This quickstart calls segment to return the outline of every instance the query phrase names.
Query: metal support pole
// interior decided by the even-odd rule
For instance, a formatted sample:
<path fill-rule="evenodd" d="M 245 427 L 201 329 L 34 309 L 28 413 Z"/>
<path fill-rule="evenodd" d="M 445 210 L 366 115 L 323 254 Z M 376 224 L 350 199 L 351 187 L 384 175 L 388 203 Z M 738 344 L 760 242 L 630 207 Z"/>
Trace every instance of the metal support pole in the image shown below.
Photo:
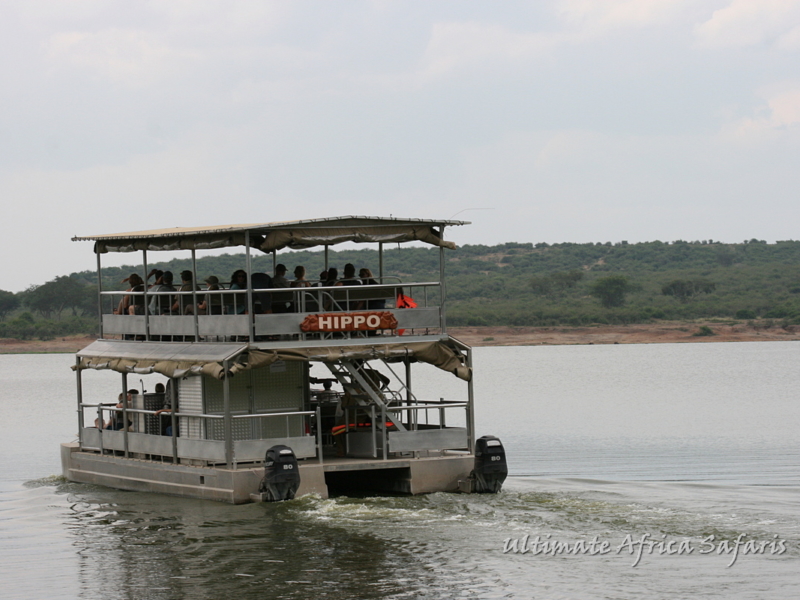
<path fill-rule="evenodd" d="M 388 459 L 387 452 L 387 445 L 388 447 L 386 420 L 387 420 L 386 413 L 386 406 L 382 404 L 381 408 L 382 428 L 382 457 L 384 461 Z"/>
<path fill-rule="evenodd" d="M 97 408 L 98 420 L 99 424 L 98 428 L 99 432 L 99 446 L 100 454 L 103 455 L 104 453 L 103 435 L 104 427 L 104 423 L 102 405 L 98 404 Z"/>
<path fill-rule="evenodd" d="M 196 257 L 196 251 L 193 247 L 191 251 L 193 282 L 192 283 L 192 297 L 194 321 L 194 333 L 196 342 L 200 342 L 199 333 L 198 304 L 197 299 L 197 280 Z"/>
<path fill-rule="evenodd" d="M 377 458 L 377 427 L 375 411 L 375 406 L 374 404 L 370 406 L 371 412 L 372 438 L 373 458 Z"/>
<path fill-rule="evenodd" d="M 98 288 L 98 306 L 99 328 L 99 338 L 103 340 L 103 323 L 102 300 L 102 286 L 101 263 L 101 254 L 96 251 L 97 272 Z"/>
<path fill-rule="evenodd" d="M 145 340 L 149 341 L 150 337 L 149 328 L 149 314 L 147 296 L 148 283 L 147 279 L 148 273 L 147 250 L 142 250 L 143 258 L 144 279 L 143 292 L 144 315 L 145 323 Z"/>
<path fill-rule="evenodd" d="M 129 456 L 128 438 L 127 399 L 127 373 L 122 372 L 122 392 L 123 396 L 122 405 L 123 432 L 124 448 L 124 455 L 127 459 Z"/>
<path fill-rule="evenodd" d="M 317 438 L 318 456 L 320 465 L 324 464 L 323 463 L 323 451 L 322 430 L 321 413 L 319 404 L 316 409 L 316 426 Z"/>
<path fill-rule="evenodd" d="M 475 447 L 475 435 L 474 426 L 475 420 L 474 401 L 474 397 L 472 361 L 472 351 L 470 348 L 467 352 L 467 366 L 471 374 L 468 383 L 468 395 L 467 418 L 468 448 L 471 453 L 474 453 Z"/>
<path fill-rule="evenodd" d="M 445 262 L 444 247 L 440 247 L 440 312 L 441 328 L 442 334 L 446 334 L 446 316 L 445 305 L 446 297 L 445 274 Z"/>
<path fill-rule="evenodd" d="M 245 237 L 246 258 L 247 280 L 247 307 L 248 323 L 249 339 L 250 343 L 254 343 L 254 319 L 253 304 L 252 281 L 252 269 L 250 249 L 250 234 L 249 230 L 245 230 Z"/>
<path fill-rule="evenodd" d="M 383 260 L 383 242 L 379 242 L 379 277 L 378 282 L 383 284 L 384 269 Z"/>
<path fill-rule="evenodd" d="M 225 458 L 228 469 L 232 469 L 234 457 L 233 449 L 232 428 L 232 420 L 230 408 L 230 389 L 229 366 L 229 360 L 224 360 L 223 365 L 224 370 L 223 389 L 224 404 L 223 408 L 224 414 L 224 431 L 225 453 Z"/>
<path fill-rule="evenodd" d="M 413 396 L 411 389 L 411 364 L 410 359 L 406 357 L 404 360 L 405 370 L 405 375 L 406 383 L 405 381 L 406 391 L 406 405 L 411 407 Z M 406 411 L 406 419 L 408 428 L 411 429 L 411 411 Z"/>
<path fill-rule="evenodd" d="M 348 407 L 344 409 L 345 423 L 345 430 L 343 435 L 345 435 L 345 455 L 349 457 L 349 444 L 350 438 L 349 434 L 350 428 L 349 430 L 350 416 L 350 408 Z"/>
<path fill-rule="evenodd" d="M 84 417 L 82 405 L 83 401 L 82 388 L 82 371 L 80 368 L 80 358 L 76 356 L 76 375 L 77 391 L 78 413 L 79 434 L 78 438 L 79 442 L 79 449 L 83 449 L 82 439 L 83 440 Z M 102 429 L 102 422 L 99 428 Z"/>
<path fill-rule="evenodd" d="M 170 379 L 170 402 L 171 416 L 172 438 L 172 450 L 173 464 L 178 464 L 178 418 L 176 414 L 178 410 L 177 401 L 177 391 L 178 379 Z"/>
<path fill-rule="evenodd" d="M 275 271 L 277 266 L 277 251 L 273 249 L 272 256 L 272 261 L 273 265 L 272 266 L 272 270 L 273 276 L 275 275 Z"/>
<path fill-rule="evenodd" d="M 324 248 L 324 270 L 327 271 L 329 267 L 329 246 L 326 244 Z M 321 283 L 324 285 L 325 281 Z"/>

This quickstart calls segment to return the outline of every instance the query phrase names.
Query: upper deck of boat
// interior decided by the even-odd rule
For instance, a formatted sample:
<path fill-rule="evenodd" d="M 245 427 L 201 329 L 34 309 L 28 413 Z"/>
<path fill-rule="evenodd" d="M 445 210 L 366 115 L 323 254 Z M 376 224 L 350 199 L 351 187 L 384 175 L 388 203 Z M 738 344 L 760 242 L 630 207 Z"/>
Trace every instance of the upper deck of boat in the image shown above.
<path fill-rule="evenodd" d="M 161 342 L 248 342 L 256 346 L 285 347 L 334 346 L 373 342 L 388 343 L 406 342 L 410 338 L 446 336 L 444 269 L 444 250 L 456 246 L 443 238 L 445 227 L 468 224 L 458 221 L 348 216 L 276 223 L 177 228 L 75 237 L 73 241 L 93 241 L 97 260 L 98 280 L 101 284 L 102 255 L 109 252 L 140 252 L 144 274 L 148 274 L 148 254 L 155 252 L 183 250 L 191 253 L 193 281 L 199 282 L 196 266 L 196 251 L 241 246 L 245 252 L 246 285 L 242 287 L 211 289 L 204 283 L 186 291 L 159 291 L 157 286 L 141 285 L 138 290 L 99 290 L 98 312 L 102 337 Z M 279 262 L 278 252 L 284 248 L 297 249 L 324 248 L 326 271 L 328 267 L 328 247 L 345 242 L 378 245 L 378 272 L 351 285 L 327 285 L 316 283 L 309 287 L 273 287 L 272 275 L 253 271 L 251 251 L 273 255 L 273 266 Z M 440 247 L 439 278 L 418 282 L 401 281 L 396 275 L 383 273 L 383 244 L 420 242 Z"/>

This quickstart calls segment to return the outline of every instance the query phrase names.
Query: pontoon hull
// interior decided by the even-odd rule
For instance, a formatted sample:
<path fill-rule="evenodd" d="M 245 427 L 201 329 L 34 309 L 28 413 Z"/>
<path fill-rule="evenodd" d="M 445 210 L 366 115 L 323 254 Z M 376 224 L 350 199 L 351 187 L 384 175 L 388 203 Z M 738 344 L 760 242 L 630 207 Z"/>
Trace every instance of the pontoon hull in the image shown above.
<path fill-rule="evenodd" d="M 99 485 L 117 489 L 155 493 L 240 504 L 251 502 L 251 494 L 257 494 L 264 471 L 263 467 L 230 469 L 219 467 L 180 465 L 106 455 L 93 452 L 81 452 L 76 443 L 61 444 L 62 473 L 69 481 Z M 434 457 L 398 459 L 393 460 L 333 459 L 321 465 L 315 461 L 302 461 L 300 465 L 301 482 L 296 496 L 315 494 L 327 499 L 330 487 L 338 493 L 348 492 L 385 492 L 415 494 L 459 491 L 459 481 L 467 479 L 474 464 L 474 457 L 470 455 L 447 455 Z"/>

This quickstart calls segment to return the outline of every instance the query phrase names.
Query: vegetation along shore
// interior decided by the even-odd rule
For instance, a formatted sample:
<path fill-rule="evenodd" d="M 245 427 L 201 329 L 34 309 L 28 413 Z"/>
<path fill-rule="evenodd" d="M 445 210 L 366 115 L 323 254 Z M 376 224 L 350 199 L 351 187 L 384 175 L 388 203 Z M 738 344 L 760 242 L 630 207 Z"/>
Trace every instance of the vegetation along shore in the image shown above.
<path fill-rule="evenodd" d="M 710 240 L 630 243 L 507 243 L 494 246 L 466 245 L 446 254 L 448 323 L 452 330 L 472 344 L 606 343 L 796 339 L 795 328 L 800 325 L 800 241 L 780 241 L 772 244 L 753 239 L 734 244 Z M 70 351 L 71 341 L 96 334 L 96 272 L 90 270 L 66 275 L 17 293 L 0 291 L 0 351 Z M 385 251 L 384 274 L 415 281 L 433 280 L 438 273 L 438 249 L 406 247 Z M 244 254 L 203 257 L 197 261 L 198 281 L 212 274 L 224 282 L 245 263 Z M 305 265 L 310 280 L 324 268 L 324 252 L 282 252 L 278 258 L 292 270 L 295 265 Z M 377 270 L 376 250 L 344 250 L 329 252 L 330 265 L 341 268 L 347 262 Z M 142 266 L 104 267 L 102 277 L 104 290 L 125 290 L 123 280 Z M 148 265 L 177 273 L 192 266 L 184 259 Z M 254 257 L 253 271 L 272 272 L 272 255 Z"/>
<path fill-rule="evenodd" d="M 624 325 L 600 325 L 581 327 L 497 327 L 482 326 L 449 328 L 450 334 L 474 347 L 489 346 L 627 344 L 756 341 L 789 341 L 800 340 L 800 326 L 779 326 L 773 323 L 751 324 L 736 322 L 702 321 L 698 322 L 665 321 L 660 323 Z M 37 353 L 74 353 L 89 344 L 96 337 L 79 335 L 47 340 L 0 338 L 0 354 Z"/>

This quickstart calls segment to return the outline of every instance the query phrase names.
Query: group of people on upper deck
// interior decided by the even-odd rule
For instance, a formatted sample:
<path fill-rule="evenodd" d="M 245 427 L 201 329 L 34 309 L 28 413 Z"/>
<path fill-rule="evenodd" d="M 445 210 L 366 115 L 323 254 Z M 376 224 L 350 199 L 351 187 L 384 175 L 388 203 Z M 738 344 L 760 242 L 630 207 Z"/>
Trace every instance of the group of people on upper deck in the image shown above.
<path fill-rule="evenodd" d="M 147 281 L 155 277 L 153 284 L 148 284 L 135 272 L 123 281 L 129 284 L 128 292 L 144 292 L 146 284 L 148 295 L 136 294 L 124 295 L 113 314 L 128 315 L 142 315 L 146 312 L 151 315 L 197 315 L 246 314 L 247 310 L 247 299 L 248 279 L 246 271 L 239 269 L 232 274 L 227 290 L 241 290 L 240 294 L 227 292 L 215 275 L 205 277 L 206 289 L 202 290 L 195 282 L 192 271 L 185 270 L 180 273 L 181 287 L 175 288 L 173 272 L 154 269 L 147 275 Z M 282 264 L 276 265 L 273 276 L 263 273 L 253 273 L 249 286 L 253 290 L 267 290 L 320 287 L 369 285 L 378 284 L 369 268 L 361 268 L 356 277 L 356 268 L 351 262 L 344 266 L 342 277 L 339 278 L 338 270 L 332 267 L 320 273 L 317 281 L 306 280 L 306 268 L 298 265 L 294 270 L 294 280 L 286 279 L 287 267 Z M 291 295 L 272 292 L 269 299 L 256 298 L 256 311 L 264 313 L 282 313 L 296 310 Z M 386 299 L 376 299 L 366 302 L 350 303 L 349 309 L 365 308 L 384 309 Z M 196 295 L 198 302 L 195 308 L 192 292 L 203 292 L 202 297 Z M 324 309 L 334 309 L 333 305 L 325 305 Z"/>

